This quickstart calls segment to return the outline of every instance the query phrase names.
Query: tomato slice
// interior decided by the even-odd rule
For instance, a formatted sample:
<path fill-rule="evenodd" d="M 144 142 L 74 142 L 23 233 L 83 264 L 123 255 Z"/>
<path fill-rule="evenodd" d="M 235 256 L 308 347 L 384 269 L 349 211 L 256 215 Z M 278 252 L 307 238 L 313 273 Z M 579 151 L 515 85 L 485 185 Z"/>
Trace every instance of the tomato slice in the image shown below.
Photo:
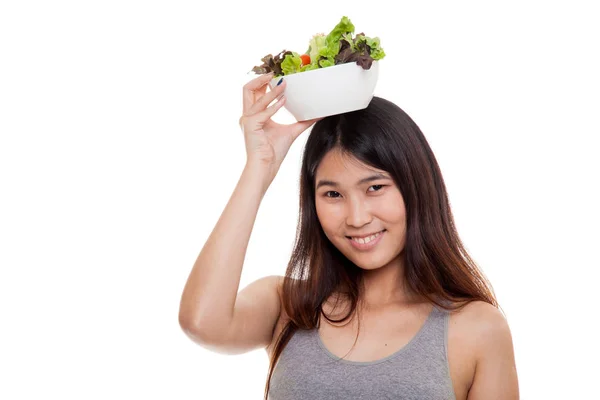
<path fill-rule="evenodd" d="M 302 65 L 306 65 L 311 63 L 311 60 L 309 55 L 308 54 L 304 54 L 300 56 L 300 57 L 302 61 Z"/>

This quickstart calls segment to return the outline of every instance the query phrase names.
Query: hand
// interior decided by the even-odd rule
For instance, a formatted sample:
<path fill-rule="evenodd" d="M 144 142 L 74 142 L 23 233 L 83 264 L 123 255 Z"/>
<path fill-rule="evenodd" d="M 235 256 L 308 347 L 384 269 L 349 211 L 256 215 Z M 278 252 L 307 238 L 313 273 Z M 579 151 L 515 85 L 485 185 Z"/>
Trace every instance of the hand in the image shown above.
<path fill-rule="evenodd" d="M 256 163 L 267 167 L 269 171 L 271 180 L 274 178 L 282 162 L 295 139 L 305 130 L 321 118 L 284 125 L 276 123 L 270 119 L 285 103 L 284 91 L 286 86 L 285 78 L 279 86 L 266 93 L 266 89 L 273 76 L 272 73 L 262 75 L 248 82 L 243 88 L 243 115 L 239 118 L 239 123 L 245 138 L 248 163 Z M 273 105 L 268 106 L 272 101 L 278 99 Z"/>

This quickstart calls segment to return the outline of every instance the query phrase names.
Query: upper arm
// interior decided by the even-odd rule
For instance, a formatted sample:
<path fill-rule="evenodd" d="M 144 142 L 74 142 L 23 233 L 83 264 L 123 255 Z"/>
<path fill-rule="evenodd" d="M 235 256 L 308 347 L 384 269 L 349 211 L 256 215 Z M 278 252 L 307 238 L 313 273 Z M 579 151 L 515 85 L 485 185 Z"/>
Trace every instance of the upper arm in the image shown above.
<path fill-rule="evenodd" d="M 498 309 L 486 303 L 477 306 L 478 310 L 473 311 L 476 322 L 475 344 L 476 358 L 475 376 L 467 397 L 468 400 L 515 400 L 519 399 L 519 392 L 512 337 L 507 321 Z"/>
<path fill-rule="evenodd" d="M 271 342 L 274 328 L 280 315 L 281 304 L 280 299 L 280 289 L 284 277 L 274 275 L 261 278 L 251 283 L 237 293 L 231 324 L 221 337 L 212 339 L 206 347 L 213 351 L 226 354 L 241 354 L 259 348 L 266 348 Z"/>

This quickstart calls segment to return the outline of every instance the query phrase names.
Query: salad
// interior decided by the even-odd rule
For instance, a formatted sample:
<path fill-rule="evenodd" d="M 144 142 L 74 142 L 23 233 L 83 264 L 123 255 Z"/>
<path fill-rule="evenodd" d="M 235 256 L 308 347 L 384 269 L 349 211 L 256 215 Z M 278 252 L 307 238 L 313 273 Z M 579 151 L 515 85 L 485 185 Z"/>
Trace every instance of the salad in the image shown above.
<path fill-rule="evenodd" d="M 327 36 L 323 33 L 317 34 L 310 39 L 308 50 L 302 54 L 288 50 L 284 50 L 275 56 L 269 54 L 262 58 L 263 64 L 253 68 L 252 72 L 259 74 L 274 72 L 274 78 L 315 69 L 324 68 L 345 63 L 355 62 L 364 69 L 370 69 L 373 61 L 384 59 L 385 53 L 380 45 L 380 41 L 378 37 L 371 38 L 362 33 L 357 34 L 352 38 L 355 28 L 349 18 L 344 16 L 331 32 Z"/>

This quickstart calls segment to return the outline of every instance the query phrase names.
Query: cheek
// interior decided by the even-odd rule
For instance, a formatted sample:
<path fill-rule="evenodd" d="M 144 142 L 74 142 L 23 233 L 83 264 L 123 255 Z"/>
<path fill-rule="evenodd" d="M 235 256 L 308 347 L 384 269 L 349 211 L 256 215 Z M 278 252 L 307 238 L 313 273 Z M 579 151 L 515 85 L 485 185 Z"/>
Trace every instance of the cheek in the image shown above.
<path fill-rule="evenodd" d="M 323 228 L 323 230 L 327 232 L 329 224 L 330 224 L 329 219 L 329 214 L 327 211 L 326 207 L 321 204 L 321 203 L 317 201 L 315 207 L 316 205 L 316 209 L 317 217 L 320 223 Z"/>
<path fill-rule="evenodd" d="M 394 223 L 401 223 L 405 221 L 405 215 L 404 210 L 397 208 L 399 207 L 393 207 L 388 205 L 385 207 L 380 208 L 381 212 L 383 218 L 389 222 Z"/>
<path fill-rule="evenodd" d="M 321 202 L 316 202 L 316 208 L 317 216 L 322 227 L 325 233 L 333 232 L 339 228 L 341 215 L 340 207 L 333 204 L 328 204 Z"/>
<path fill-rule="evenodd" d="M 373 206 L 377 210 L 377 214 L 381 220 L 394 224 L 400 223 L 405 224 L 406 214 L 404 204 L 400 196 L 391 196 L 387 198 L 382 198 L 382 200 Z"/>

